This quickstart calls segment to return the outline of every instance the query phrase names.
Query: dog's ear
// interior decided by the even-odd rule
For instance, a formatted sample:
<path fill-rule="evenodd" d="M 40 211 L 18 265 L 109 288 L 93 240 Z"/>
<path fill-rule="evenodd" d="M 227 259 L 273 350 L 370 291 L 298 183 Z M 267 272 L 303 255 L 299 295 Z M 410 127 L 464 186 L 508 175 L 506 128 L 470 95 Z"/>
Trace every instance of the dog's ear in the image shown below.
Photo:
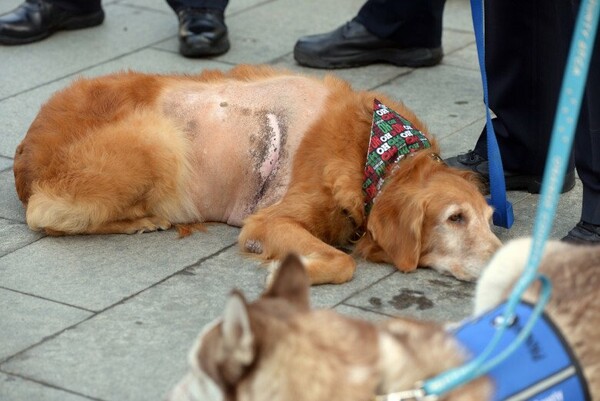
<path fill-rule="evenodd" d="M 263 297 L 282 298 L 287 300 L 301 310 L 308 310 L 310 306 L 309 295 L 310 282 L 304 266 L 298 256 L 294 254 L 289 254 L 283 261 L 274 273 L 274 277 L 269 288 L 263 295 Z"/>
<path fill-rule="evenodd" d="M 387 258 L 380 258 L 392 263 L 401 271 L 408 272 L 417 269 L 420 256 L 422 243 L 422 231 L 425 215 L 425 201 L 412 194 L 410 190 L 394 191 L 394 188 L 386 188 L 374 205 L 368 218 L 367 227 L 369 235 L 365 240 L 373 240 L 387 256 Z"/>
<path fill-rule="evenodd" d="M 242 294 L 236 291 L 234 291 L 228 300 L 225 309 L 221 326 L 221 352 L 223 359 L 221 369 L 221 374 L 225 382 L 231 385 L 237 383 L 245 371 L 247 367 L 251 365 L 255 357 L 255 336 L 252 330 L 247 304 Z"/>

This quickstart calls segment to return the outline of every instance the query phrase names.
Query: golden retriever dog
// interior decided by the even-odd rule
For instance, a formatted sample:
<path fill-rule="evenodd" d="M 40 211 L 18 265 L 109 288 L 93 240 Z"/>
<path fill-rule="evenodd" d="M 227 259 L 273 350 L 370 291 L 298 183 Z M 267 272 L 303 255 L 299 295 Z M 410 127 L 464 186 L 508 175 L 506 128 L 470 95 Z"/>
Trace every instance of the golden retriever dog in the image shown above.
<path fill-rule="evenodd" d="M 227 302 L 222 318 L 205 327 L 189 354 L 190 372 L 169 392 L 169 401 L 361 401 L 426 400 L 422 398 L 397 398 L 391 394 L 415 389 L 419 382 L 462 364 L 472 356 L 445 325 L 401 318 L 392 319 L 376 324 L 343 316 L 331 310 L 311 310 L 309 306 L 309 281 L 298 258 L 289 256 L 276 273 L 272 286 L 255 302 L 248 304 L 240 292 L 234 292 Z M 545 312 L 559 329 L 579 363 L 591 397 L 578 399 L 600 400 L 600 299 L 598 292 L 600 281 L 600 247 L 585 247 L 553 242 L 548 245 L 540 270 L 553 280 L 554 294 Z M 500 303 L 508 293 L 523 269 L 530 244 L 530 240 L 519 240 L 506 245 L 495 255 L 478 284 L 474 310 L 483 312 Z M 496 393 L 500 386 L 489 376 L 483 376 L 440 397 L 440 401 L 488 401 L 496 399 L 554 401 L 562 400 L 576 401 L 567 394 L 555 389 L 544 397 L 503 397 Z M 535 329 L 527 341 L 527 353 L 518 355 L 504 370 L 515 370 L 535 353 L 538 358 L 533 373 L 543 370 L 550 358 L 546 344 L 539 345 Z M 525 300 L 534 301 L 539 290 L 533 286 L 525 295 Z M 492 337 L 483 336 L 486 344 Z M 482 322 L 489 327 L 492 320 Z"/>
<path fill-rule="evenodd" d="M 421 121 L 405 106 L 373 92 L 353 90 L 348 83 L 332 76 L 319 79 L 257 66 L 239 66 L 228 72 L 206 71 L 198 75 L 155 75 L 127 72 L 91 79 L 79 79 L 45 103 L 16 151 L 14 166 L 16 190 L 25 207 L 28 227 L 54 235 L 77 234 L 133 233 L 162 230 L 178 224 L 183 229 L 205 222 L 220 222 L 243 227 L 238 240 L 242 250 L 266 260 L 280 260 L 291 251 L 303 256 L 311 283 L 341 283 L 352 279 L 356 264 L 352 256 L 336 248 L 362 235 L 355 247 L 357 253 L 368 260 L 389 263 L 406 272 L 425 265 L 464 280 L 473 280 L 501 243 L 490 229 L 491 211 L 471 174 L 447 167 L 437 155 L 440 149 Z M 375 97 L 408 120 L 429 139 L 431 146 L 402 159 L 389 174 L 369 214 L 365 213 L 363 182 Z"/>

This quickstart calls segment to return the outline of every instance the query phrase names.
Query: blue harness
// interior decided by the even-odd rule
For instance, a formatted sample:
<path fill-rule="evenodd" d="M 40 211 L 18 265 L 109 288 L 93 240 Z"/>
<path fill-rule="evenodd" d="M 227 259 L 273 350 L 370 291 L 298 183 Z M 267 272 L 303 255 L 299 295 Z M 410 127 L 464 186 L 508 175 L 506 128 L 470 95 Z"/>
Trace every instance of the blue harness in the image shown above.
<path fill-rule="evenodd" d="M 587 401 L 591 400 L 587 384 L 577 360 L 562 335 L 549 317 L 544 312 L 538 320 L 526 341 L 507 359 L 487 374 L 493 380 L 495 388 L 494 401 Z M 503 304 L 485 314 L 468 321 L 453 333 L 459 342 L 474 355 L 480 354 L 489 343 L 489 339 L 494 335 L 498 321 L 502 316 L 505 304 Z M 517 307 L 514 320 L 509 325 L 497 349 L 497 353 L 511 343 L 522 329 L 522 325 L 528 320 L 533 308 L 529 303 L 521 302 Z"/>

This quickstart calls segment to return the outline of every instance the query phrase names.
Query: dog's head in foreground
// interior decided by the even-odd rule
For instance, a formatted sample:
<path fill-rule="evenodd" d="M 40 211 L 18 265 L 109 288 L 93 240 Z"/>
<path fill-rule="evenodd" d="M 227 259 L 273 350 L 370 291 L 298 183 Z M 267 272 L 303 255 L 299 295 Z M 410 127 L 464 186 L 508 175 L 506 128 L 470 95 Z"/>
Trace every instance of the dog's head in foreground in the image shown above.
<path fill-rule="evenodd" d="M 376 395 L 412 389 L 416 383 L 464 362 L 470 356 L 442 325 L 406 319 L 391 319 L 378 325 L 346 317 L 329 310 L 311 310 L 309 304 L 309 283 L 299 258 L 290 255 L 281 265 L 270 288 L 256 302 L 248 303 L 238 291 L 231 294 L 221 319 L 204 328 L 189 356 L 190 371 L 169 394 L 170 401 L 310 401 L 372 401 Z M 579 247 L 553 242 L 548 247 L 541 271 L 555 282 L 555 294 L 546 311 L 561 331 L 582 366 L 593 399 L 600 397 L 600 349 L 596 340 L 600 331 L 600 298 L 596 295 L 600 280 L 600 248 Z M 486 270 L 477 290 L 476 310 L 480 311 L 501 302 L 522 271 L 529 246 L 529 240 L 515 241 L 500 250 Z M 484 401 L 493 399 L 494 382 L 485 376 L 449 393 L 439 400 Z M 537 298 L 537 288 L 532 288 L 525 297 L 530 300 Z"/>

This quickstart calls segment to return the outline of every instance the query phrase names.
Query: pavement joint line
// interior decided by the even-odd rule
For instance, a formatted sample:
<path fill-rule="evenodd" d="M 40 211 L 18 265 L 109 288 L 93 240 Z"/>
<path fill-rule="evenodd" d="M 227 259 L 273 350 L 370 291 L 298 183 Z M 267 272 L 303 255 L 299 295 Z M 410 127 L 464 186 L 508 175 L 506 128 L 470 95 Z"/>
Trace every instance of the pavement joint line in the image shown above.
<path fill-rule="evenodd" d="M 5 257 L 17 251 L 37 242 L 46 237 L 48 235 L 44 235 L 39 238 L 18 248 L 6 253 L 6 254 L 0 256 L 0 260 Z M 19 224 L 26 224 L 19 221 L 11 220 L 13 219 L 4 218 L 0 217 L 1 220 L 6 220 L 11 222 L 15 222 Z M 0 288 L 4 288 L 2 287 L 0 287 Z"/>
<path fill-rule="evenodd" d="M 229 245 L 212 254 L 202 258 L 195 262 L 188 265 L 182 269 L 174 273 L 168 277 L 162 280 L 163 281 L 173 276 L 182 274 L 185 271 L 191 268 L 199 267 L 207 260 L 213 257 L 217 256 L 233 247 L 237 244 L 237 239 L 236 241 Z"/>
<path fill-rule="evenodd" d="M 328 308 L 332 309 L 343 304 L 351 298 L 360 293 L 374 286 L 375 285 L 397 273 L 397 271 L 394 271 L 390 273 L 371 283 L 365 287 L 356 290 L 336 304 Z"/>
<path fill-rule="evenodd" d="M 390 78 L 371 88 L 367 89 L 369 91 L 375 91 L 384 86 L 389 84 L 393 81 L 402 77 L 411 75 L 416 69 L 417 68 L 409 68 L 409 69 L 402 72 L 401 72 L 393 77 Z M 404 67 L 400 67 L 398 68 L 402 68 Z"/>
<path fill-rule="evenodd" d="M 210 259 L 221 254 L 236 245 L 238 241 L 226 246 L 211 254 L 201 258 L 197 261 L 191 264 L 187 265 L 183 268 L 169 275 L 145 288 L 127 296 L 115 303 L 110 305 L 103 309 L 94 312 L 89 316 L 76 323 L 75 323 L 60 330 L 53 334 L 47 336 L 35 343 L 0 361 L 0 366 L 42 344 L 57 337 L 68 330 L 75 328 L 75 327 L 88 321 L 105 312 L 123 304 L 142 293 L 163 283 L 169 279 L 194 266 L 198 266 Z M 80 309 L 86 309 L 80 307 Z"/>
<path fill-rule="evenodd" d="M 241 63 L 234 62 L 230 62 L 223 60 L 218 60 L 214 58 L 207 57 L 205 58 L 197 59 L 200 63 L 200 60 L 209 60 L 213 62 L 225 64 L 225 65 L 233 67 L 240 64 Z M 179 52 L 174 50 L 170 50 L 158 47 L 149 47 L 150 51 L 151 50 L 159 51 L 171 54 L 179 55 Z M 167 38 L 169 39 L 162 40 L 159 42 L 153 44 L 152 46 L 155 46 L 160 44 L 160 43 L 170 39 L 172 38 Z M 206 70 L 206 68 L 202 68 L 200 71 Z M 174 75 L 177 72 L 173 72 Z"/>
<path fill-rule="evenodd" d="M 444 139 L 444 140 L 453 136 L 459 134 L 459 132 L 476 124 L 482 124 L 481 127 L 482 131 L 484 127 L 486 119 L 485 117 L 485 113 L 483 113 L 483 116 L 464 126 L 460 128 L 458 128 L 454 131 L 442 137 L 440 137 L 436 135 L 436 140 L 437 138 L 438 142 Z"/>
<path fill-rule="evenodd" d="M 0 289 L 2 289 L 20 294 L 43 300 L 69 307 L 77 309 L 94 314 L 98 312 L 96 311 L 79 306 L 60 301 L 30 293 L 10 288 L 4 286 L 0 286 Z"/>
<path fill-rule="evenodd" d="M 151 43 L 144 46 L 138 47 L 128 52 L 120 54 L 119 55 L 105 60 L 96 64 L 90 65 L 78 70 L 56 78 L 50 80 L 40 84 L 10 95 L 3 98 L 0 98 L 0 102 L 10 99 L 43 87 L 48 85 L 73 76 L 80 74 L 85 71 L 107 64 L 111 62 L 130 55 L 134 54 L 143 50 L 149 49 L 156 45 L 169 39 L 177 35 L 170 35 L 170 36 Z"/>
<path fill-rule="evenodd" d="M 23 380 L 32 382 L 48 387 L 65 392 L 92 400 L 97 401 L 106 401 L 106 400 L 90 396 L 71 390 L 49 383 L 45 382 L 41 380 L 31 378 L 24 375 L 6 371 L 0 368 L 0 372 L 5 374 L 9 376 L 17 377 Z"/>
<path fill-rule="evenodd" d="M 262 2 L 254 4 L 246 8 L 243 8 L 238 10 L 231 13 L 227 13 L 226 18 L 229 18 L 243 13 L 263 6 L 269 3 L 274 3 L 278 0 L 267 0 Z"/>
<path fill-rule="evenodd" d="M 343 306 L 348 307 L 372 313 L 387 317 L 387 318 L 398 319 L 398 316 L 382 312 L 377 311 L 356 305 L 344 303 L 344 304 L 340 305 Z"/>
<path fill-rule="evenodd" d="M 127 0 L 108 3 L 114 5 L 135 9 L 152 12 L 159 13 L 165 15 L 172 15 L 174 14 L 172 10 L 161 10 L 154 8 L 142 5 L 128 3 Z M 264 5 L 271 2 L 273 2 L 276 0 L 267 0 L 263 2 L 255 4 L 251 6 L 244 8 L 238 10 L 230 13 L 227 13 L 226 18 L 227 18 L 241 14 L 247 11 Z"/>
<path fill-rule="evenodd" d="M 472 34 L 474 38 L 474 32 L 473 30 L 469 30 L 454 28 L 449 27 L 447 28 L 442 28 L 445 30 L 460 33 L 465 33 Z M 474 43 L 474 40 L 473 41 Z"/>
<path fill-rule="evenodd" d="M 395 80 L 403 77 L 408 76 L 417 70 L 417 68 L 409 68 L 409 69 L 400 73 L 395 76 L 390 78 L 375 86 L 368 89 L 368 90 L 372 91 L 376 90 L 381 87 L 391 83 Z M 473 44 L 474 41 L 467 44 L 448 53 L 445 53 L 444 56 L 445 57 L 455 53 Z M 441 66 L 445 66 L 456 67 L 450 64 L 445 64 L 442 60 Z M 462 66 L 456 66 L 459 68 L 465 68 Z M 400 65 L 399 68 L 403 68 Z M 474 68 L 473 71 L 477 71 Z M 289 52 L 286 56 L 290 54 Z"/>
<path fill-rule="evenodd" d="M 114 5 L 119 6 L 126 8 L 157 13 L 163 15 L 171 15 L 174 13 L 171 11 L 167 12 L 167 10 L 161 10 L 154 8 L 146 6 L 127 3 L 128 2 L 120 2 L 118 3 L 113 3 Z"/>

